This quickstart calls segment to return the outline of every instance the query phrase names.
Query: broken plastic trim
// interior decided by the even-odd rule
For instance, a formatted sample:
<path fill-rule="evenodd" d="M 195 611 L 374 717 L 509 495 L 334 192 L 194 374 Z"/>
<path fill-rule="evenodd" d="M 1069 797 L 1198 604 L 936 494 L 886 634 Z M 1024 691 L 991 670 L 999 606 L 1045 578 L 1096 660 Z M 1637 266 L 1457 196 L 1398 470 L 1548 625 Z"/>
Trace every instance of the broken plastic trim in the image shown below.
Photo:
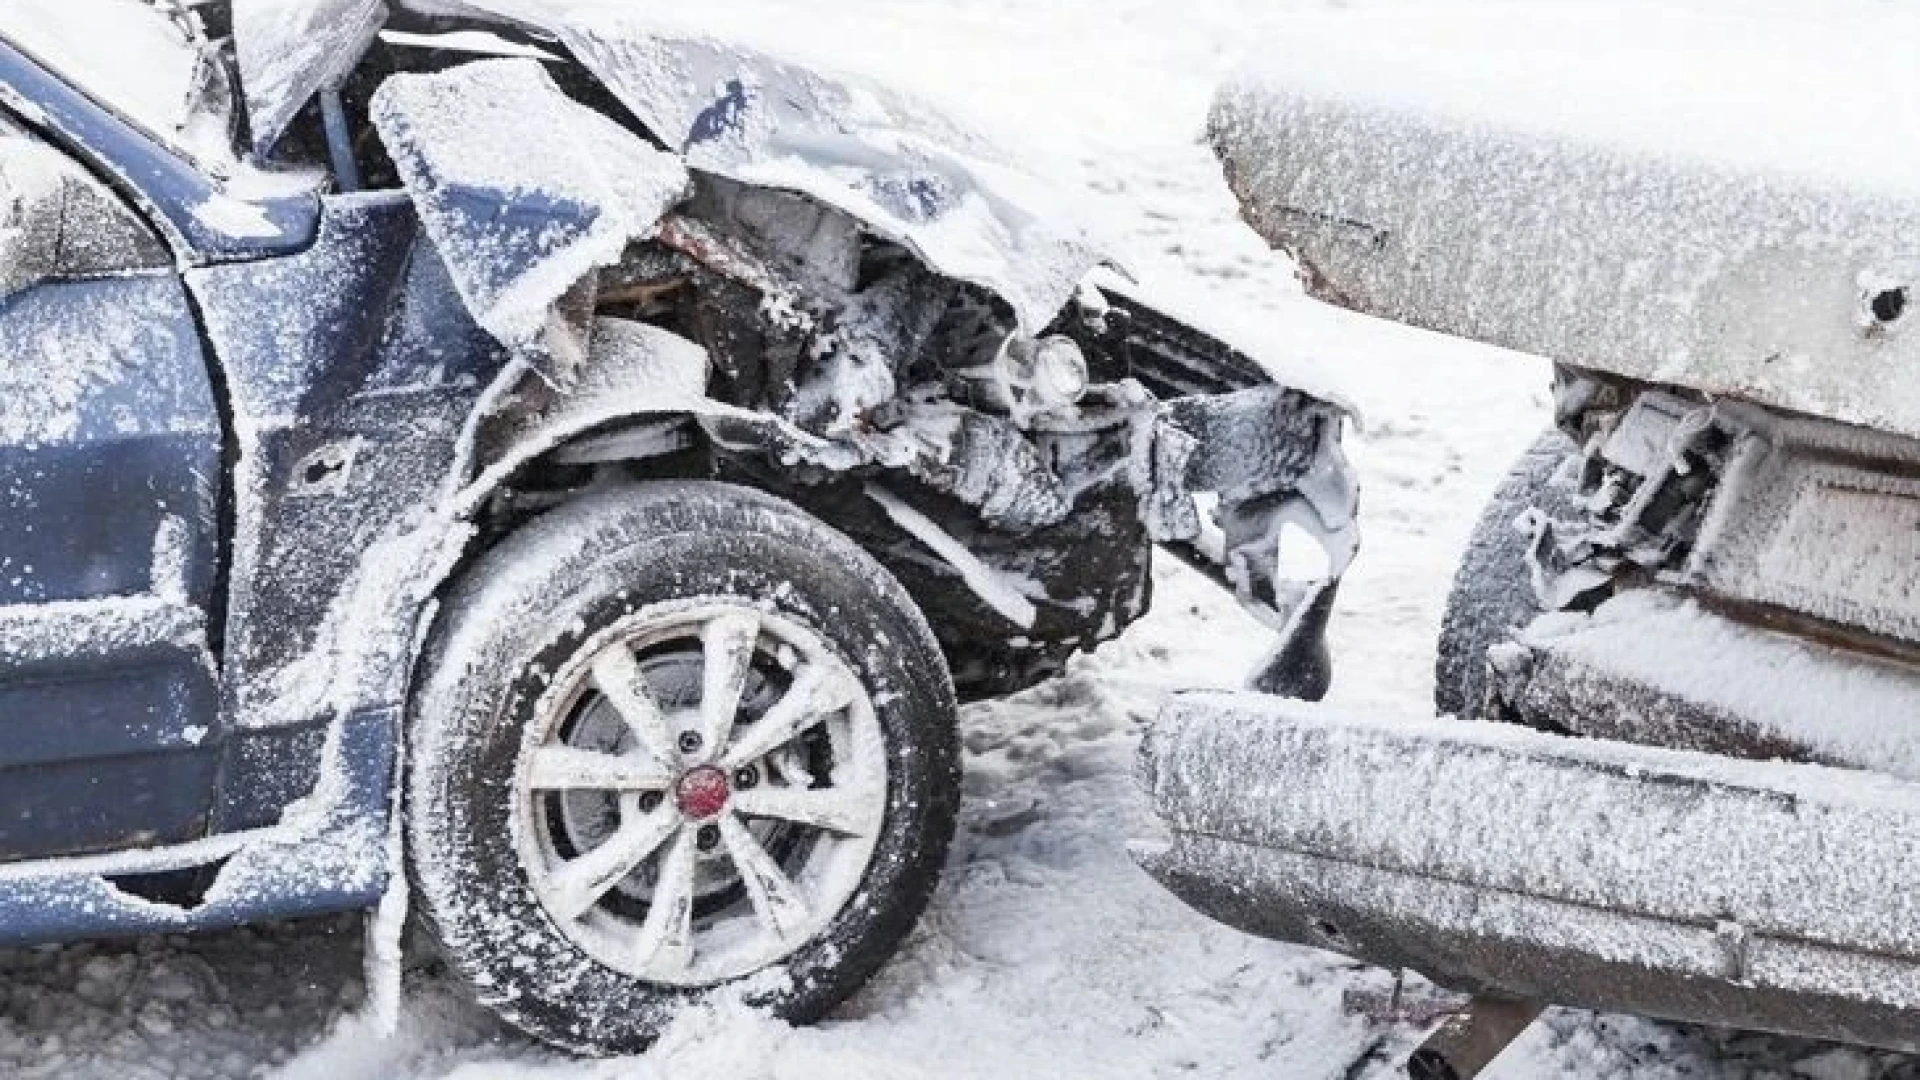
<path fill-rule="evenodd" d="M 927 547 L 951 566 L 983 602 L 1021 629 L 1030 629 L 1037 618 L 1037 610 L 1032 601 L 1022 594 L 1005 575 L 987 565 L 938 524 L 891 493 L 873 484 L 867 484 L 864 489 L 866 496 L 877 504 L 896 525 Z"/>

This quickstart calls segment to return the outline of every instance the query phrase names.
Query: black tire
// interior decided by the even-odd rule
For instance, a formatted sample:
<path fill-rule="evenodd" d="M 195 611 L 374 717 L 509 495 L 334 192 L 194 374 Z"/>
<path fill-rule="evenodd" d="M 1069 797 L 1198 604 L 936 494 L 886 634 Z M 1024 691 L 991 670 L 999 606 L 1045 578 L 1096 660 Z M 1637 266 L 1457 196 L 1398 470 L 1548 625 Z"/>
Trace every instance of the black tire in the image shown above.
<path fill-rule="evenodd" d="M 864 878 L 824 929 L 769 970 L 752 975 L 746 999 L 796 1023 L 815 1021 L 861 986 L 895 951 L 932 896 L 953 833 L 960 790 L 955 696 L 942 654 L 919 611 L 897 581 L 848 539 L 789 504 L 748 489 L 704 481 L 639 485 L 584 497 L 531 522 L 479 559 L 450 591 L 426 648 L 411 708 L 406 795 L 409 859 L 416 911 L 480 1002 L 538 1039 L 581 1053 L 626 1053 L 645 1048 L 679 1009 L 714 990 L 648 983 L 598 962 L 557 927 L 540 904 L 510 833 L 523 728 L 557 667 L 595 632 L 650 604 L 695 597 L 737 598 L 802 624 L 828 646 L 869 691 L 882 733 L 887 771 L 884 818 Z"/>
<path fill-rule="evenodd" d="M 1532 587 L 1527 557 L 1527 537 L 1515 528 L 1515 521 L 1528 509 L 1537 508 L 1553 519 L 1565 520 L 1580 517 L 1574 492 L 1549 482 L 1577 447 L 1559 431 L 1548 431 L 1518 459 L 1496 491 L 1473 531 L 1450 592 L 1439 636 L 1434 700 L 1437 712 L 1467 719 L 1492 719 L 1481 715 L 1486 701 L 1487 648 L 1502 641 L 1542 613 Z"/>

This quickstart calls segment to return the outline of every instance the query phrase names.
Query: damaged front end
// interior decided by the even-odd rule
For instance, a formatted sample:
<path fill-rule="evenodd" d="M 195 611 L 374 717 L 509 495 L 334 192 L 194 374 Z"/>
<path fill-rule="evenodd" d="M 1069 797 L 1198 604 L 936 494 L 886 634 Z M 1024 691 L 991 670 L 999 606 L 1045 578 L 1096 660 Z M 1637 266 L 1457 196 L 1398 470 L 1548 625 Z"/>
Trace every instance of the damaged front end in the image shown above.
<path fill-rule="evenodd" d="M 1257 686 L 1316 697 L 1329 681 L 1322 636 L 1334 586 L 1354 550 L 1355 481 L 1340 452 L 1344 407 L 1275 382 L 1256 359 L 1144 302 L 1034 183 L 993 162 L 989 148 L 914 105 L 695 36 L 573 21 L 534 26 L 644 122 L 651 142 L 581 101 L 576 68 L 516 56 L 384 77 L 366 105 L 386 155 L 367 172 L 404 188 L 475 320 L 516 356 L 472 421 L 469 472 L 458 501 L 493 529 L 613 475 L 713 475 L 783 495 L 855 538 L 899 577 L 929 616 L 965 695 L 1016 691 L 1056 673 L 1069 655 L 1115 636 L 1148 607 L 1150 548 L 1163 544 L 1231 590 L 1282 637 Z M 1281 534 L 1321 548 L 1319 576 L 1296 582 L 1281 573 Z M 647 74 L 660 69 L 726 69 L 727 79 L 663 80 Z"/>

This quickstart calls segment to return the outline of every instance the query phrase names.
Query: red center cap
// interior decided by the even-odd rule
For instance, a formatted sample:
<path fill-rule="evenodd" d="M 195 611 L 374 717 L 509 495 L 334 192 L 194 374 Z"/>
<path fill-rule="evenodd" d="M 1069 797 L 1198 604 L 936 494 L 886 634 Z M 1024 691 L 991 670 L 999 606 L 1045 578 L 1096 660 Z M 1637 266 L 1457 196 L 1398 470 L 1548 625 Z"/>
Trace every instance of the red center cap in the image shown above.
<path fill-rule="evenodd" d="M 678 781 L 674 793 L 676 805 L 683 815 L 694 820 L 710 818 L 724 809 L 730 796 L 730 786 L 726 773 L 712 766 L 701 766 L 688 771 Z"/>

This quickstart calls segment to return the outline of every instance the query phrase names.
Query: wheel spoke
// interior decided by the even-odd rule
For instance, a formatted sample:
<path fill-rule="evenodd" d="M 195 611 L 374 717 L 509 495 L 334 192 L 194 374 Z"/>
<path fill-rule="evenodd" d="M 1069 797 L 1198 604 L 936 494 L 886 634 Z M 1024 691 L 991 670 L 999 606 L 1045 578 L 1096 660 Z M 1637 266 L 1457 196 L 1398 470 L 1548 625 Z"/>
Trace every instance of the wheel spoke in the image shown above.
<path fill-rule="evenodd" d="M 870 793 L 857 788 L 837 787 L 818 789 L 769 786 L 734 792 L 732 808 L 741 815 L 777 819 L 803 824 L 847 836 L 865 836 L 876 830 L 880 813 L 879 800 Z"/>
<path fill-rule="evenodd" d="M 697 859 L 695 831 L 683 828 L 661 861 L 657 883 L 646 915 L 633 946 L 632 960 L 637 967 L 658 977 L 674 977 L 686 971 L 693 958 L 692 911 L 694 902 Z"/>
<path fill-rule="evenodd" d="M 674 735 L 664 715 L 656 702 L 632 653 L 623 645 L 617 644 L 604 650 L 593 660 L 592 671 L 594 685 L 619 714 L 639 745 L 665 766 L 671 767 L 678 764 Z"/>
<path fill-rule="evenodd" d="M 746 611 L 730 611 L 709 622 L 702 633 L 704 660 L 701 707 L 702 760 L 709 760 L 718 754 L 730 735 L 741 697 L 750 673 L 760 627 L 758 616 Z"/>
<path fill-rule="evenodd" d="M 826 716 L 846 707 L 853 699 L 854 689 L 845 675 L 818 662 L 803 667 L 785 694 L 763 717 L 740 731 L 738 738 L 727 750 L 724 763 L 730 769 L 747 765 L 791 741 Z"/>
<path fill-rule="evenodd" d="M 596 790 L 601 791 L 664 791 L 673 779 L 665 766 L 645 753 L 618 755 L 561 746 L 549 746 L 535 750 L 530 763 L 529 787 L 536 791 Z"/>
<path fill-rule="evenodd" d="M 561 867 L 552 877 L 546 890 L 548 906 L 557 917 L 569 921 L 579 919 L 594 907 L 606 893 L 634 870 L 680 828 L 680 814 L 669 801 L 645 816 L 623 810 L 622 824 L 605 842 Z"/>
<path fill-rule="evenodd" d="M 805 928 L 810 916 L 809 905 L 799 889 L 735 815 L 729 814 L 719 820 L 723 841 L 740 875 L 757 918 L 768 933 L 784 945 L 794 944 Z"/>

